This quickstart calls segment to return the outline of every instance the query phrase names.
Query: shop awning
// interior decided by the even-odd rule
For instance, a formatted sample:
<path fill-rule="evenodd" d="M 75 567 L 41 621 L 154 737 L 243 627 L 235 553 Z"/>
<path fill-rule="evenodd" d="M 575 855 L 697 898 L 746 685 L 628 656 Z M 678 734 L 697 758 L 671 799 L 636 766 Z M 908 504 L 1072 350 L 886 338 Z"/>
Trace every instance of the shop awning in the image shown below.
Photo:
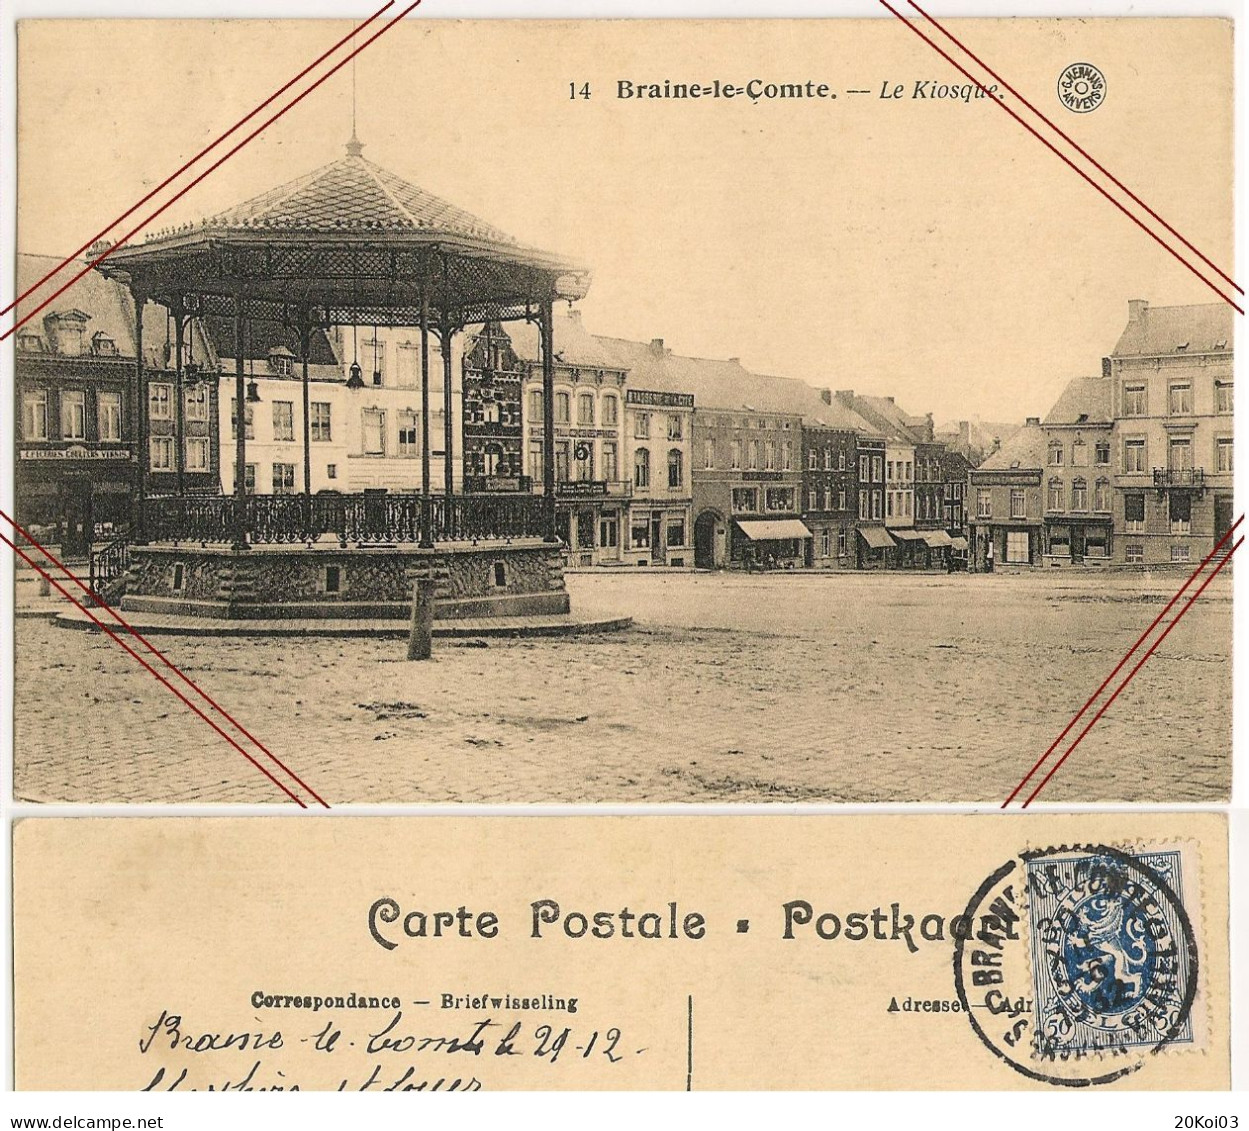
<path fill-rule="evenodd" d="M 858 528 L 858 534 L 870 549 L 888 549 L 894 547 L 895 543 L 888 531 L 882 526 L 867 526 Z"/>
<path fill-rule="evenodd" d="M 745 536 L 752 541 L 786 540 L 793 539 L 805 539 L 814 537 L 810 531 L 800 519 L 783 519 L 781 520 L 738 520 L 736 524 Z"/>
<path fill-rule="evenodd" d="M 925 533 L 911 529 L 894 529 L 889 532 L 894 538 L 902 541 L 917 542 L 926 542 Z"/>
<path fill-rule="evenodd" d="M 962 536 L 955 536 L 951 538 L 951 548 L 960 551 L 967 551 L 969 547 L 967 539 Z"/>
<path fill-rule="evenodd" d="M 947 548 L 952 546 L 952 539 L 945 531 L 939 530 L 923 531 L 924 540 L 930 548 Z"/>

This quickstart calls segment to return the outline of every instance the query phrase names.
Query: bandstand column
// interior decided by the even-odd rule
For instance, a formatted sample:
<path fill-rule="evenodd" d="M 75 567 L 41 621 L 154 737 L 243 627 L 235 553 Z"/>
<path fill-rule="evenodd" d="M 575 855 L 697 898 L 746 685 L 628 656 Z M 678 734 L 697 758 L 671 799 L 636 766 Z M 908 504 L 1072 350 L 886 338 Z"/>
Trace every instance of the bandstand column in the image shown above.
<path fill-rule="evenodd" d="M 248 536 L 246 477 L 246 415 L 245 352 L 244 337 L 246 328 L 242 295 L 235 295 L 234 342 L 236 357 L 235 390 L 235 428 L 236 434 L 235 489 L 236 506 L 234 540 L 233 547 L 236 551 L 249 549 Z"/>
<path fill-rule="evenodd" d="M 453 372 L 451 356 L 451 349 L 454 332 L 448 320 L 444 319 L 440 337 L 440 342 L 443 365 L 444 437 L 444 493 L 449 499 L 453 494 L 453 394 Z"/>
<path fill-rule="evenodd" d="M 308 519 L 311 519 L 310 499 L 312 494 L 311 479 L 310 387 L 309 368 L 310 341 L 312 330 L 310 314 L 305 312 L 298 327 L 302 372 L 303 442 L 303 466 L 304 494 L 309 501 L 308 508 Z"/>
<path fill-rule="evenodd" d="M 175 452 L 176 488 L 175 493 L 179 499 L 185 496 L 185 429 L 184 376 L 183 360 L 186 323 L 183 309 L 180 304 L 173 311 L 175 330 L 175 402 L 174 409 L 175 435 L 174 440 Z"/>
<path fill-rule="evenodd" d="M 544 541 L 551 543 L 557 542 L 555 494 L 554 433 L 554 362 L 553 339 L 553 302 L 548 299 L 541 304 L 540 315 L 540 333 L 543 375 L 543 482 L 545 513 Z"/>
<path fill-rule="evenodd" d="M 420 296 L 421 400 L 421 457 L 422 463 L 421 548 L 429 548 L 433 546 L 429 412 L 430 408 L 429 383 L 429 360 L 428 356 L 430 309 L 428 278 L 422 277 Z"/>
<path fill-rule="evenodd" d="M 133 541 L 142 544 L 146 542 L 146 498 L 148 455 L 148 400 L 144 369 L 143 312 L 148 297 L 145 291 L 131 287 L 135 310 L 135 333 L 136 357 L 134 402 L 136 463 L 137 482 L 134 497 L 133 525 L 134 529 Z"/>

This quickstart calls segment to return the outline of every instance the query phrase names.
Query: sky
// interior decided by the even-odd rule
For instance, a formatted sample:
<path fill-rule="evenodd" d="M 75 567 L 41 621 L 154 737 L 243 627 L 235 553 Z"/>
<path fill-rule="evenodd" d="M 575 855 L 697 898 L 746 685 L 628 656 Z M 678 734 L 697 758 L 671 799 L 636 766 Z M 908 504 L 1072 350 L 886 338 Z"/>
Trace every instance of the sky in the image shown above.
<path fill-rule="evenodd" d="M 1131 297 L 1159 306 L 1220 299 L 991 101 L 912 98 L 916 82 L 967 81 L 895 20 L 544 23 L 409 20 L 360 54 L 356 76 L 356 118 L 366 157 L 531 244 L 572 257 L 594 271 L 582 318 L 594 333 L 664 342 L 681 354 L 740 358 L 749 369 L 895 399 L 912 413 L 932 412 L 939 425 L 962 418 L 1008 421 L 1045 413 L 1072 376 L 1097 373 L 1124 326 Z M 19 246 L 25 251 L 68 254 L 348 31 L 346 23 L 324 21 L 25 21 L 19 31 Z M 954 21 L 955 33 L 1217 263 L 1231 261 L 1231 34 L 1224 21 L 1044 20 Z M 352 125 L 352 82 L 349 64 L 173 205 L 153 228 L 210 214 L 340 157 Z M 836 99 L 619 99 L 619 81 L 741 84 L 751 80 L 826 83 Z M 1092 114 L 1073 115 L 1058 104 L 1054 84 L 1064 65 L 1092 61 L 1107 75 L 1107 102 Z M 569 96 L 589 82 L 591 98 Z"/>

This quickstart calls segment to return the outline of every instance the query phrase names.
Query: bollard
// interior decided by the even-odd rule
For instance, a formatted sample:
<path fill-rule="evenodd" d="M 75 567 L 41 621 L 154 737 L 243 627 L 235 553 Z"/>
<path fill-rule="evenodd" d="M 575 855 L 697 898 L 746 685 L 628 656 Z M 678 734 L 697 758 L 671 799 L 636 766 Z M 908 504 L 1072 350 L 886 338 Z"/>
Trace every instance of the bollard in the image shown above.
<path fill-rule="evenodd" d="M 417 578 L 414 584 L 412 609 L 407 656 L 407 660 L 425 660 L 431 657 L 434 599 L 436 584 L 434 579 L 430 577 Z"/>
<path fill-rule="evenodd" d="M 49 578 L 41 574 L 39 578 L 39 596 L 46 597 L 50 596 L 51 592 L 50 582 Z"/>

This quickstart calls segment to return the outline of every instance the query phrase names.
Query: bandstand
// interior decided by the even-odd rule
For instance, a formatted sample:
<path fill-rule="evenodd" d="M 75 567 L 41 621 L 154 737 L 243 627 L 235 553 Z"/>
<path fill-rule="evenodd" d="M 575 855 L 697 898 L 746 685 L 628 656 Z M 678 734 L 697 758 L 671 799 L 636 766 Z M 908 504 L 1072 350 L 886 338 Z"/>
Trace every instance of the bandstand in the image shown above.
<path fill-rule="evenodd" d="M 524 246 L 494 227 L 366 160 L 354 135 L 345 157 L 215 216 L 113 250 L 100 269 L 127 284 L 134 298 L 138 361 L 135 377 L 140 467 L 148 460 L 147 402 L 142 343 L 144 304 L 166 307 L 175 327 L 176 452 L 181 460 L 184 389 L 198 380 L 223 380 L 186 365 L 181 339 L 191 318 L 233 319 L 235 406 L 258 399 L 245 370 L 243 343 L 253 322 L 281 323 L 299 340 L 295 366 L 302 366 L 302 491 L 261 496 L 248 491 L 246 428 L 221 438 L 222 457 L 235 460 L 234 494 L 149 496 L 141 474 L 128 540 L 93 559 L 93 581 L 102 588 L 124 578 L 123 609 L 230 618 L 405 616 L 416 577 L 437 577 L 437 617 L 552 614 L 568 612 L 555 519 L 552 304 L 583 297 L 589 272 L 555 255 Z M 312 493 L 308 367 L 310 336 L 334 326 L 417 327 L 420 335 L 420 491 L 409 493 Z M 523 319 L 540 327 L 544 452 L 541 493 L 465 494 L 453 490 L 452 339 L 468 326 Z M 430 335 L 439 340 L 444 417 L 442 490 L 431 492 Z M 345 383 L 349 391 L 365 384 L 355 361 Z"/>

